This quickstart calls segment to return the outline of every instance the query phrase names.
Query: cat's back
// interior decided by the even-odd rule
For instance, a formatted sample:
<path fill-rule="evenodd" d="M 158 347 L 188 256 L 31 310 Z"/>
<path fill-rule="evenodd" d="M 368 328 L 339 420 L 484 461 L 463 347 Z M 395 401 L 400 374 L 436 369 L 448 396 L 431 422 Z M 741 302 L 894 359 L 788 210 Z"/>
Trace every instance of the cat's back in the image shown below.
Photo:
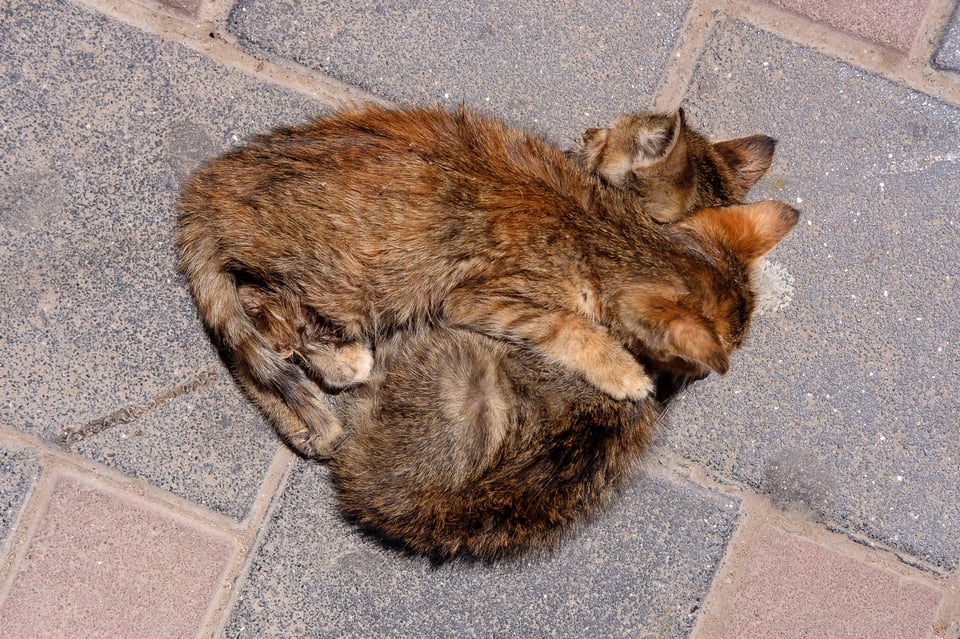
<path fill-rule="evenodd" d="M 431 244 L 455 239 L 465 246 L 449 246 L 452 252 L 487 242 L 522 241 L 559 219 L 576 220 L 589 202 L 593 181 L 579 166 L 556 147 L 535 134 L 462 109 L 451 113 L 438 109 L 390 109 L 372 106 L 321 117 L 301 126 L 282 128 L 258 137 L 203 166 L 185 186 L 181 199 L 181 227 L 219 236 L 226 247 L 231 237 L 242 238 L 233 249 L 242 252 L 250 243 L 248 237 L 263 238 L 260 249 L 275 246 L 295 247 L 306 242 L 323 243 L 341 238 L 365 238 L 378 246 Z M 502 229 L 508 236 L 492 238 L 489 229 Z"/>
<path fill-rule="evenodd" d="M 367 177 L 371 187 L 382 186 L 388 190 L 422 184 L 426 194 L 442 184 L 444 175 L 454 179 L 465 177 L 506 188 L 509 184 L 541 179 L 558 188 L 585 187 L 590 180 L 556 146 L 525 130 L 507 126 L 499 120 L 461 109 L 451 113 L 440 109 L 391 109 L 369 105 L 364 109 L 343 111 L 315 119 L 301 126 L 280 128 L 260 136 L 212 161 L 198 173 L 188 187 L 203 188 L 205 182 L 215 183 L 238 196 L 272 192 L 275 185 L 284 184 L 288 188 L 317 179 L 329 188 L 341 181 L 346 192 L 361 190 Z"/>

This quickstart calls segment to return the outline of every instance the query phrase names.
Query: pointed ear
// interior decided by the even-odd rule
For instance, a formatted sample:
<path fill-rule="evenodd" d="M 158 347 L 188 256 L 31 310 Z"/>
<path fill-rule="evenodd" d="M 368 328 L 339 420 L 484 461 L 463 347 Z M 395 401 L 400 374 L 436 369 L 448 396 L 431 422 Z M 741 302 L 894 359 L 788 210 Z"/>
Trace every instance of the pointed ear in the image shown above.
<path fill-rule="evenodd" d="M 599 170 L 599 166 L 602 154 L 607 142 L 609 134 L 609 130 L 605 128 L 588 128 L 585 132 L 578 137 L 571 154 L 578 159 L 583 167 L 592 172 Z"/>
<path fill-rule="evenodd" d="M 709 241 L 722 245 L 737 253 L 747 264 L 754 261 L 769 251 L 792 230 L 799 220 L 800 214 L 796 209 L 782 202 L 770 200 L 753 203 L 725 207 L 700 209 L 675 225 L 681 228 L 690 228 Z"/>
<path fill-rule="evenodd" d="M 734 171 L 738 185 L 742 188 L 745 194 L 758 181 L 771 165 L 777 142 L 774 138 L 761 134 L 718 142 L 713 145 L 730 168 Z"/>
<path fill-rule="evenodd" d="M 722 374 L 726 373 L 729 367 L 728 356 L 716 332 L 700 314 L 682 303 L 678 297 L 685 292 L 681 287 L 660 283 L 633 286 L 620 297 L 621 318 L 655 356 L 663 360 L 678 358 L 695 364 L 705 371 L 712 370 Z"/>
<path fill-rule="evenodd" d="M 640 169 L 648 167 L 663 161 L 668 158 L 676 147 L 681 135 L 684 125 L 683 110 L 679 110 L 671 115 L 652 117 L 649 122 L 637 130 L 634 137 L 632 148 L 631 169 Z"/>

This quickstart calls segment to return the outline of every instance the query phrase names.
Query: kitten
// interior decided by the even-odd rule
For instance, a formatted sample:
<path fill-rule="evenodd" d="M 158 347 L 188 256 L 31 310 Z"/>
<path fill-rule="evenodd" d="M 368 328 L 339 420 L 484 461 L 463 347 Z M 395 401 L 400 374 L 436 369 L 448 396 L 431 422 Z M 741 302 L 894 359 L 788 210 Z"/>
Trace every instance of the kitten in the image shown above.
<path fill-rule="evenodd" d="M 616 492 L 636 464 L 665 405 L 655 399 L 618 401 L 525 345 L 503 342 L 469 331 L 442 328 L 388 340 L 379 348 L 377 372 L 367 385 L 340 399 L 342 415 L 352 430 L 330 462 L 341 508 L 348 518 L 384 537 L 442 561 L 459 555 L 491 560 L 552 548 L 564 533 L 593 516 Z M 658 241 L 648 238 L 620 257 L 634 265 L 629 281 L 609 280 L 603 284 L 619 289 L 620 316 L 631 328 L 617 334 L 649 372 L 701 376 L 709 369 L 725 372 L 729 353 L 743 345 L 755 301 L 750 279 L 752 264 L 791 230 L 799 214 L 785 204 L 770 202 L 700 210 L 676 223 L 657 228 Z"/>
<path fill-rule="evenodd" d="M 675 220 L 692 206 L 739 200 L 769 164 L 773 141 L 763 135 L 713 144 L 686 127 L 680 112 L 671 116 L 630 116 L 609 128 L 588 131 L 578 152 L 570 157 L 539 137 L 464 111 L 366 109 L 320 118 L 299 128 L 280 129 L 213 160 L 193 176 L 183 191 L 177 238 L 184 272 L 204 322 L 241 384 L 271 419 L 282 437 L 306 456 L 327 456 L 343 429 L 320 392 L 364 382 L 374 365 L 370 347 L 396 331 L 428 326 L 454 326 L 529 346 L 547 361 L 568 368 L 614 399 L 645 399 L 653 382 L 622 344 L 639 338 L 666 345 L 710 368 L 726 369 L 722 348 L 693 326 L 681 338 L 646 323 L 637 311 L 653 299 L 645 285 L 635 284 L 650 252 L 681 262 L 687 249 L 674 245 L 653 228 L 652 219 Z M 647 207 L 638 204 L 659 180 L 672 195 Z"/>
<path fill-rule="evenodd" d="M 626 189 L 637 196 L 633 203 L 637 210 L 665 223 L 674 221 L 698 208 L 742 202 L 750 188 L 767 170 L 771 163 L 776 142 L 772 137 L 758 134 L 710 144 L 703 136 L 690 131 L 686 124 L 683 109 L 671 114 L 655 113 L 630 114 L 620 117 L 607 127 L 588 129 L 578 140 L 573 155 L 588 172 L 596 173 L 609 183 Z"/>

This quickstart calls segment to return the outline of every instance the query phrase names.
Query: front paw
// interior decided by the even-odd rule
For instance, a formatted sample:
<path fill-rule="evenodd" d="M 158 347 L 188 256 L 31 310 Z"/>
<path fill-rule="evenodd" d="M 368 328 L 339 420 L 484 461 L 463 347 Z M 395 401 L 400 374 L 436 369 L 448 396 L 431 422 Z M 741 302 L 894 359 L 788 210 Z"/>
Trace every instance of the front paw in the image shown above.
<path fill-rule="evenodd" d="M 345 439 L 345 432 L 339 426 L 335 431 L 321 435 L 304 430 L 291 434 L 287 437 L 287 443 L 298 453 L 305 457 L 321 460 L 330 459 Z"/>
<path fill-rule="evenodd" d="M 655 389 L 654 382 L 643 370 L 638 364 L 634 363 L 628 367 L 619 367 L 612 369 L 609 373 L 591 381 L 602 391 L 616 400 L 623 400 L 642 401 L 651 395 Z"/>

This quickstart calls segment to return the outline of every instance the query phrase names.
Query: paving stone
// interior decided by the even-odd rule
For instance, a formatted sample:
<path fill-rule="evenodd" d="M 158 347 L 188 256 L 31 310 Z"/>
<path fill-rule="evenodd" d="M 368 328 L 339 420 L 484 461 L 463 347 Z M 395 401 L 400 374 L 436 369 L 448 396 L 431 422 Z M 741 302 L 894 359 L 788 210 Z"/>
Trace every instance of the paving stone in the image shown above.
<path fill-rule="evenodd" d="M 766 527 L 760 531 L 740 572 L 734 579 L 722 611 L 704 616 L 698 625 L 696 636 L 711 639 L 758 639 L 792 637 L 855 639 L 866 637 L 887 637 L 901 639 L 924 639 L 929 637 L 943 597 L 943 592 L 919 581 L 863 562 L 803 538 L 790 535 L 777 528 Z"/>
<path fill-rule="evenodd" d="M 770 4 L 792 11 L 860 38 L 887 46 L 902 52 L 908 52 L 921 27 L 930 0 L 765 0 Z"/>
<path fill-rule="evenodd" d="M 141 406 L 203 370 L 224 371 L 196 317 L 192 302 L 176 271 L 173 238 L 176 195 L 179 181 L 198 161 L 278 123 L 301 121 L 321 110 L 320 104 L 219 66 L 195 52 L 63 2 L 34 3 L 17 1 L 0 4 L 0 167 L 0 225 L 6 236 L 0 255 L 0 354 L 5 364 L 0 379 L 0 420 L 32 435 L 53 441 L 64 427 L 76 428 L 127 407 Z M 197 435 L 196 424 L 171 408 L 142 427 L 154 433 L 145 447 L 127 439 L 117 461 L 104 445 L 84 448 L 89 455 L 235 515 L 243 511 L 277 445 L 255 413 L 229 405 L 241 401 L 237 393 L 220 389 L 212 398 L 224 412 L 216 416 L 206 409 L 199 432 L 213 434 L 213 425 L 222 422 L 231 432 L 219 443 Z M 187 491 L 169 481 L 168 473 L 192 474 L 195 485 Z M 222 485 L 238 484 L 236 493 L 221 493 Z"/>
<path fill-rule="evenodd" d="M 10 447 L 0 442 L 0 557 L 6 547 L 6 543 L 10 536 L 41 472 L 42 466 L 39 454 L 34 450 Z"/>
<path fill-rule="evenodd" d="M 174 515 L 145 506 L 135 498 L 69 475 L 57 477 L 50 498 L 5 600 L 0 607 L 0 626 L 9 637 L 57 636 L 78 638 L 147 637 L 195 637 L 215 592 L 238 550 L 228 537 L 199 528 Z"/>
<path fill-rule="evenodd" d="M 957 569 L 960 552 L 960 446 L 956 427 L 960 406 L 960 330 L 955 310 L 960 302 L 960 223 L 957 218 L 960 109 L 741 23 L 721 22 L 709 42 L 685 98 L 691 120 L 716 133 L 762 130 L 781 140 L 773 167 L 752 197 L 774 197 L 798 204 L 804 215 L 798 228 L 769 256 L 795 280 L 793 299 L 785 310 L 757 318 L 744 350 L 732 358 L 731 373 L 699 382 L 678 403 L 665 437 L 669 445 L 710 468 L 770 494 L 782 505 L 802 509 L 841 529 L 868 536 L 948 571 Z"/>
<path fill-rule="evenodd" d="M 545 6 L 523 0 L 492 3 L 475 0 L 452 3 L 414 3 L 368 0 L 346 3 L 305 3 L 288 0 L 238 0 L 231 14 L 228 26 L 244 46 L 269 56 L 290 60 L 401 103 L 458 105 L 463 102 L 529 126 L 536 126 L 561 141 L 568 141 L 588 127 L 604 123 L 625 111 L 650 108 L 660 75 L 675 45 L 676 35 L 691 2 L 684 0 L 624 4 L 613 0 Z"/>
<path fill-rule="evenodd" d="M 230 637 L 336 636 L 341 637 L 648 637 L 686 637 L 735 524 L 738 502 L 690 484 L 676 484 L 649 477 L 638 478 L 609 512 L 566 543 L 551 557 L 497 565 L 455 563 L 439 566 L 385 547 L 344 523 L 336 513 L 327 471 L 317 465 L 301 462 L 294 471 L 267 527 L 225 634 Z"/>
<path fill-rule="evenodd" d="M 193 17 L 197 17 L 203 4 L 203 0 L 158 0 L 161 4 L 175 9 Z"/>
<path fill-rule="evenodd" d="M 223 374 L 192 392 L 150 403 L 151 409 L 140 418 L 128 423 L 119 423 L 70 445 L 70 450 L 107 464 L 131 477 L 147 480 L 195 503 L 241 520 L 258 493 L 261 479 L 278 445 L 276 436 L 229 377 Z M 196 383 L 194 378 L 184 383 L 191 386 Z"/>
<path fill-rule="evenodd" d="M 934 56 L 933 61 L 934 65 L 940 68 L 960 73 L 960 4 L 958 4 L 953 13 L 943 38 Z"/>

